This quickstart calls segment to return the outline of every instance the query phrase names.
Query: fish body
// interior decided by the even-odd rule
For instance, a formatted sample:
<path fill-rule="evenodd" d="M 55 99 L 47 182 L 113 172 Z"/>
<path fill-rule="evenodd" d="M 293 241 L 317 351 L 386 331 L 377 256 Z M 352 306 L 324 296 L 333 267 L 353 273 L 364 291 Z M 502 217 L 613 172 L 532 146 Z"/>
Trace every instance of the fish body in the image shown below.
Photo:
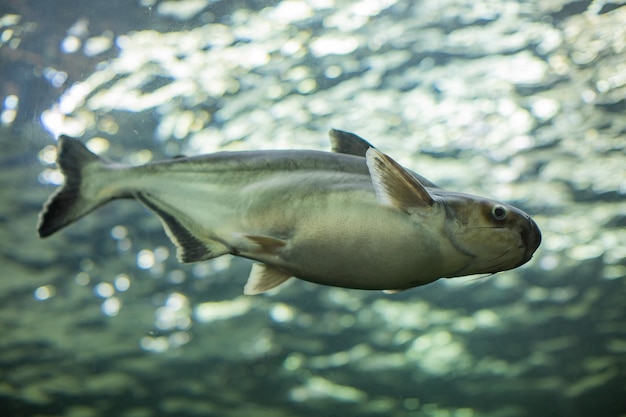
<path fill-rule="evenodd" d="M 397 291 L 429 283 L 440 278 L 496 272 L 516 267 L 528 261 L 540 243 L 540 232 L 533 220 L 519 209 L 484 198 L 444 190 L 418 174 L 406 169 L 362 139 L 350 133 L 332 130 L 333 152 L 302 150 L 223 152 L 132 167 L 114 163 L 96 156 L 77 140 L 62 136 L 59 141 L 58 163 L 66 179 L 65 183 L 46 203 L 40 217 L 39 232 L 42 237 L 48 236 L 109 201 L 121 198 L 134 198 L 150 209 L 160 218 L 169 237 L 177 247 L 178 259 L 183 262 L 198 262 L 229 254 L 256 260 L 244 290 L 248 295 L 264 292 L 294 277 L 320 284 L 349 288 Z"/>

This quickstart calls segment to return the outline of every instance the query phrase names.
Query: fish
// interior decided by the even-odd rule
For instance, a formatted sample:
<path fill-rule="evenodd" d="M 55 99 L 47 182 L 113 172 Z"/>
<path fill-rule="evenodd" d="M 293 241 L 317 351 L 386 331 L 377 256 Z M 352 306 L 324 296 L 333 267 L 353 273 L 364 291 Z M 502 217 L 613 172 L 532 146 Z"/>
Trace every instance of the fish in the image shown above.
<path fill-rule="evenodd" d="M 512 205 L 479 196 L 445 190 L 419 174 L 406 168 L 356 134 L 330 129 L 332 152 L 313 150 L 271 150 L 227 151 L 131 166 L 111 161 L 93 153 L 79 140 L 63 135 L 58 138 L 57 163 L 65 181 L 48 199 L 39 215 L 38 232 L 41 238 L 48 237 L 105 204 L 118 199 L 136 199 L 159 218 L 167 235 L 177 249 L 177 259 L 183 263 L 201 262 L 227 255 L 247 258 L 254 261 L 243 294 L 254 295 L 271 290 L 294 278 L 329 286 L 394 293 L 433 282 L 439 279 L 481 274 L 491 274 L 519 267 L 529 261 L 541 242 L 541 231 L 529 215 Z"/>

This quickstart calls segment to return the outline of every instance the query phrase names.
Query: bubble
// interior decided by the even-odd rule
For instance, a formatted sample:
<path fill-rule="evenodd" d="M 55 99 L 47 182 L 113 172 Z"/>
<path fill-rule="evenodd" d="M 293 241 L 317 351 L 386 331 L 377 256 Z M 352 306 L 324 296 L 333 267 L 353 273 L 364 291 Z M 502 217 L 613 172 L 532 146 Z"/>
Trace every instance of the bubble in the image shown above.
<path fill-rule="evenodd" d="M 46 67 L 43 71 L 44 77 L 56 88 L 60 88 L 64 84 L 68 77 L 68 74 L 62 71 L 59 71 L 51 67 Z"/>
<path fill-rule="evenodd" d="M 331 65 L 325 69 L 324 74 L 327 78 L 332 79 L 336 78 L 340 76 L 341 76 L 343 71 L 341 67 L 337 65 Z"/>
<path fill-rule="evenodd" d="M 42 148 L 38 154 L 38 158 L 41 163 L 46 164 L 54 164 L 57 158 L 57 149 L 54 145 L 49 145 Z"/>
<path fill-rule="evenodd" d="M 64 178 L 60 171 L 56 169 L 46 169 L 40 173 L 38 177 L 38 181 L 43 184 L 60 185 L 63 183 Z"/>
<path fill-rule="evenodd" d="M 280 303 L 276 303 L 270 311 L 270 316 L 273 321 L 280 323 L 288 322 L 294 319 L 294 312 L 292 308 L 286 304 Z"/>
<path fill-rule="evenodd" d="M 61 44 L 61 49 L 63 53 L 69 54 L 77 52 L 80 48 L 82 44 L 81 40 L 78 37 L 70 35 L 70 36 L 65 37 Z"/>
<path fill-rule="evenodd" d="M 119 225 L 114 227 L 111 230 L 111 235 L 114 239 L 119 240 L 125 239 L 127 236 L 128 232 L 126 227 Z"/>
<path fill-rule="evenodd" d="M 99 120 L 97 124 L 97 128 L 101 131 L 109 135 L 114 135 L 118 133 L 119 129 L 119 124 L 111 117 L 104 117 Z"/>
<path fill-rule="evenodd" d="M 147 351 L 157 352 L 158 353 L 166 351 L 169 347 L 169 343 L 167 338 L 163 337 L 156 337 L 146 336 L 141 339 L 140 344 L 141 348 Z"/>
<path fill-rule="evenodd" d="M 122 302 L 116 297 L 109 297 L 102 303 L 101 308 L 102 313 L 110 317 L 117 316 L 121 308 Z"/>
<path fill-rule="evenodd" d="M 130 279 L 127 275 L 123 274 L 119 274 L 115 279 L 114 284 L 115 289 L 118 291 L 123 292 L 128 290 L 130 286 Z"/>
<path fill-rule="evenodd" d="M 9 110 L 4 110 L 0 115 L 0 122 L 4 125 L 10 125 L 15 119 L 17 115 L 17 111 L 12 109 L 7 109 Z"/>
<path fill-rule="evenodd" d="M 95 56 L 100 54 L 106 51 L 112 47 L 113 41 L 110 37 L 106 36 L 98 36 L 87 39 L 85 42 L 84 49 L 85 55 L 90 56 Z"/>
<path fill-rule="evenodd" d="M 132 246 L 132 243 L 130 239 L 124 239 L 119 241 L 117 246 L 119 251 L 124 252 L 130 250 Z"/>
<path fill-rule="evenodd" d="M 129 162 L 133 165 L 142 165 L 147 163 L 151 161 L 153 157 L 152 151 L 145 149 L 132 153 L 129 158 Z"/>
<path fill-rule="evenodd" d="M 157 309 L 155 313 L 156 317 L 156 321 L 155 324 L 158 329 L 163 330 L 171 330 L 175 328 L 176 324 L 176 310 L 170 307 L 165 306 Z"/>
<path fill-rule="evenodd" d="M 42 301 L 46 300 L 53 297 L 56 293 L 56 290 L 54 286 L 50 285 L 39 286 L 34 292 L 34 295 L 35 299 Z"/>
<path fill-rule="evenodd" d="M 161 247 L 156 248 L 154 252 L 155 260 L 158 262 L 163 262 L 168 259 L 169 255 L 169 250 L 168 248 L 164 246 L 159 246 Z"/>
<path fill-rule="evenodd" d="M 174 347 L 178 347 L 187 344 L 191 339 L 191 335 L 189 332 L 185 331 L 179 331 L 172 333 L 168 338 L 171 346 Z"/>
<path fill-rule="evenodd" d="M 101 282 L 94 287 L 94 293 L 98 296 L 102 298 L 107 298 L 113 296 L 115 292 L 115 288 L 110 283 L 102 282 Z"/>
<path fill-rule="evenodd" d="M 139 268 L 144 269 L 149 269 L 153 267 L 155 263 L 155 259 L 154 254 L 151 250 L 145 249 L 138 252 L 137 258 L 137 264 Z"/>
<path fill-rule="evenodd" d="M 91 279 L 89 275 L 85 272 L 80 272 L 75 276 L 75 281 L 78 285 L 82 286 L 86 286 L 90 283 Z"/>
<path fill-rule="evenodd" d="M 185 281 L 186 277 L 186 275 L 184 271 L 180 270 L 173 270 L 168 273 L 167 277 L 168 281 L 175 284 L 179 284 Z M 194 275 L 196 275 L 195 270 L 194 271 Z"/>
<path fill-rule="evenodd" d="M 14 33 L 13 29 L 5 29 L 0 36 L 0 42 L 2 43 L 6 43 L 12 38 Z"/>
<path fill-rule="evenodd" d="M 180 293 L 171 293 L 166 299 L 163 306 L 158 308 L 155 313 L 156 318 L 155 325 L 159 330 L 169 330 L 178 329 L 183 330 L 191 328 L 192 322 L 190 317 L 191 311 L 189 307 L 189 302 L 186 296 Z"/>
<path fill-rule="evenodd" d="M 173 293 L 171 294 L 170 294 L 165 303 L 168 306 L 176 310 L 179 310 L 183 308 L 188 306 L 188 300 L 186 296 L 180 293 Z"/>
<path fill-rule="evenodd" d="M 6 97 L 4 101 L 4 105 L 5 109 L 17 109 L 19 103 L 19 99 L 18 96 L 11 94 Z"/>
<path fill-rule="evenodd" d="M 108 140 L 104 138 L 100 137 L 94 137 L 87 142 L 86 145 L 91 151 L 97 154 L 100 154 L 107 151 L 109 148 L 110 144 Z"/>

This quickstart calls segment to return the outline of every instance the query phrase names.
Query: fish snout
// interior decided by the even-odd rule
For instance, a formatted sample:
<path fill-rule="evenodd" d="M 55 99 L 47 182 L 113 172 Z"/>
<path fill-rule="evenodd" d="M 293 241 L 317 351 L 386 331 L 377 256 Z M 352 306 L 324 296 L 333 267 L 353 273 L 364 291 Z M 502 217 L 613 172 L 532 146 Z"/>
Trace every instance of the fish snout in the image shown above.
<path fill-rule="evenodd" d="M 541 242 L 541 233 L 539 228 L 535 221 L 534 221 L 527 215 L 527 225 L 522 229 L 521 236 L 525 249 L 524 257 L 518 266 L 522 265 L 529 261 L 532 257 L 534 253 L 539 246 Z"/>

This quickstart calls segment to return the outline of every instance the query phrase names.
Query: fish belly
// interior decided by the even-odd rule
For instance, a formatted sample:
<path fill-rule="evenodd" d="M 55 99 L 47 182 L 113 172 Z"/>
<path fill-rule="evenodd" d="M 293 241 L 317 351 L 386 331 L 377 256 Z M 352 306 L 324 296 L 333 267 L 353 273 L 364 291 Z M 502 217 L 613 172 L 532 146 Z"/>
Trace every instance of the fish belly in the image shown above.
<path fill-rule="evenodd" d="M 368 177 L 364 180 L 347 176 L 330 175 L 313 180 L 304 176 L 288 182 L 274 181 L 267 187 L 254 187 L 247 198 L 248 204 L 240 213 L 239 226 L 248 234 L 274 237 L 286 241 L 285 246 L 275 251 L 265 251 L 261 248 L 241 249 L 242 255 L 288 271 L 295 277 L 321 284 L 350 288 L 373 289 L 407 288 L 431 282 L 441 276 L 441 267 L 439 234 L 429 224 L 417 223 L 403 212 L 379 205 Z"/>

